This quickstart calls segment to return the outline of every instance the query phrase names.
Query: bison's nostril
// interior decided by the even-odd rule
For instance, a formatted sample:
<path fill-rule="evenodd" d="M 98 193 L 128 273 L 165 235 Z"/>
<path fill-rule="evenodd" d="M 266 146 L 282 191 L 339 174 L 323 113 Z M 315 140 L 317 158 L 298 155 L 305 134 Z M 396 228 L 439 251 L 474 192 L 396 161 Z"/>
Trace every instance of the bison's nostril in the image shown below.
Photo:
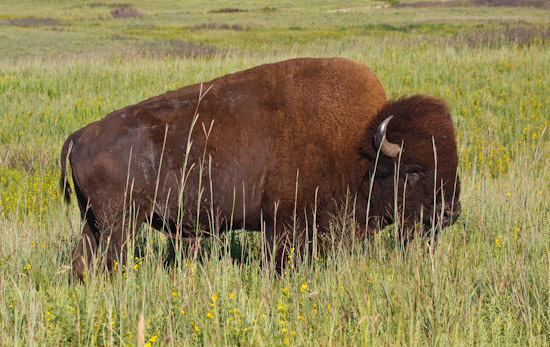
<path fill-rule="evenodd" d="M 461 212 L 461 208 L 460 201 L 459 203 L 458 201 L 454 203 L 451 210 L 452 214 L 455 217 L 453 218 L 458 218 L 460 216 Z"/>
<path fill-rule="evenodd" d="M 459 202 L 457 201 L 447 208 L 445 208 L 444 212 L 444 216 L 445 222 L 450 222 L 451 224 L 455 222 L 457 220 L 461 213 L 461 207 Z"/>

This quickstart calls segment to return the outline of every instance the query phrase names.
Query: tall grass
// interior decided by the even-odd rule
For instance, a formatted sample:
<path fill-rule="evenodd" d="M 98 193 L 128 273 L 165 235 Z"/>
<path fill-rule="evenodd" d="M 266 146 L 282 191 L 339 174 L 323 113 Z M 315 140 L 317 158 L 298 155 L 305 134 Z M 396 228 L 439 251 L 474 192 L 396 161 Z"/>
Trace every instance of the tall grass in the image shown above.
<path fill-rule="evenodd" d="M 496 46 L 472 45 L 462 41 L 408 44 L 401 38 L 350 37 L 288 45 L 285 51 L 230 52 L 211 58 L 114 54 L 64 60 L 60 63 L 47 59 L 26 58 L 15 64 L 0 59 L 0 332 L 0 345 L 135 345 L 139 341 L 153 345 L 348 345 L 489 344 L 548 345 L 550 333 L 550 198 L 550 137 L 549 46 L 543 41 L 525 45 L 503 42 Z M 261 265 L 261 235 L 237 230 L 203 242 L 198 250 L 183 248 L 176 255 L 165 236 L 146 227 L 141 229 L 124 266 L 118 266 L 111 276 L 92 271 L 83 286 L 71 276 L 70 253 L 80 235 L 81 221 L 75 204 L 65 208 L 57 190 L 59 152 L 66 135 L 112 111 L 165 91 L 263 63 L 297 56 L 346 56 L 366 63 L 381 79 L 390 97 L 420 92 L 440 96 L 449 102 L 457 132 L 460 164 L 462 215 L 456 224 L 443 231 L 436 247 L 427 252 L 425 240 L 414 240 L 405 250 L 395 244 L 391 230 L 383 230 L 372 239 L 337 248 L 328 255 L 286 271 L 280 278 Z"/>

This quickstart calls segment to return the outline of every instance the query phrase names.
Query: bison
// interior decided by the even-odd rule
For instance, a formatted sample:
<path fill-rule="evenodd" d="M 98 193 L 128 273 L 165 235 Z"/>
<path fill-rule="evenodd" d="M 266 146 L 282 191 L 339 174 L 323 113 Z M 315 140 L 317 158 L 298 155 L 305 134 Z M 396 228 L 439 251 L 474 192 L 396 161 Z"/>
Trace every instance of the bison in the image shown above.
<path fill-rule="evenodd" d="M 188 241 L 206 225 L 223 231 L 232 225 L 251 230 L 263 229 L 267 254 L 273 254 L 280 270 L 285 252 L 292 241 L 287 226 L 297 220 L 313 225 L 321 232 L 327 230 L 331 215 L 345 196 L 353 196 L 356 206 L 355 219 L 365 233 L 394 222 L 397 215 L 406 228 L 422 223 L 426 228 L 450 225 L 460 213 L 459 195 L 458 160 L 453 124 L 445 102 L 437 98 L 417 94 L 388 103 L 384 89 L 376 75 L 362 63 L 342 58 L 321 59 L 303 58 L 263 65 L 217 78 L 209 82 L 184 87 L 115 111 L 68 136 L 61 150 L 61 185 L 66 201 L 70 201 L 71 189 L 66 175 L 67 157 L 70 163 L 74 188 L 84 223 L 81 239 L 73 252 L 73 267 L 77 276 L 83 280 L 85 266 L 100 247 L 106 251 L 105 264 L 109 269 L 115 261 L 125 257 L 125 244 L 135 227 L 147 221 L 155 228 Z M 292 231 L 297 240 L 307 241 L 309 227 Z"/>

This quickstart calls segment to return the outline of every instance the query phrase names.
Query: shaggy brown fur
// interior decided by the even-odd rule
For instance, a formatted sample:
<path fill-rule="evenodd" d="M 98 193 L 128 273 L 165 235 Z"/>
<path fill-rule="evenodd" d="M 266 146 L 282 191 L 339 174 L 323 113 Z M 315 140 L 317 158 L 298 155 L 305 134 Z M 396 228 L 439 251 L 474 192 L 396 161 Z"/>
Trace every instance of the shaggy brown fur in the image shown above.
<path fill-rule="evenodd" d="M 421 177 L 415 180 L 414 197 L 407 191 L 406 217 L 412 223 L 418 219 L 419 203 L 426 210 L 433 209 L 433 172 L 432 135 L 435 140 L 439 159 L 438 178 L 443 181 L 446 200 L 451 199 L 447 189 L 455 184 L 457 160 L 453 126 L 442 100 L 419 96 L 387 104 L 384 90 L 377 77 L 365 65 L 346 59 L 297 59 L 264 65 L 232 74 L 204 83 L 181 88 L 116 111 L 70 135 L 64 144 L 61 155 L 62 176 L 61 181 L 67 201 L 71 197 L 64 166 L 69 156 L 75 190 L 82 215 L 86 220 L 81 241 L 74 252 L 74 270 L 83 279 L 85 265 L 100 245 L 106 249 L 108 268 L 115 259 L 123 259 L 129 232 L 127 210 L 131 208 L 136 226 L 147 220 L 155 227 L 184 238 L 194 236 L 193 226 L 198 201 L 201 210 L 199 223 L 207 226 L 213 214 L 221 230 L 232 220 L 233 226 L 256 230 L 265 222 L 265 236 L 269 254 L 277 240 L 276 260 L 280 268 L 289 239 L 283 226 L 297 218 L 310 223 L 315 200 L 318 208 L 317 221 L 321 230 L 327 229 L 329 213 L 336 208 L 335 203 L 349 192 L 358 199 L 357 220 L 365 225 L 369 178 L 374 177 L 370 215 L 391 222 L 393 201 L 393 167 L 398 159 L 380 158 L 376 175 L 373 168 L 376 156 L 372 136 L 378 124 L 389 113 L 396 115 L 389 125 L 388 138 L 395 142 L 404 141 L 401 176 L 413 169 Z M 198 104 L 200 89 L 209 91 Z M 296 237 L 303 240 L 307 235 L 300 231 Z M 197 112 L 197 122 L 191 126 Z"/>

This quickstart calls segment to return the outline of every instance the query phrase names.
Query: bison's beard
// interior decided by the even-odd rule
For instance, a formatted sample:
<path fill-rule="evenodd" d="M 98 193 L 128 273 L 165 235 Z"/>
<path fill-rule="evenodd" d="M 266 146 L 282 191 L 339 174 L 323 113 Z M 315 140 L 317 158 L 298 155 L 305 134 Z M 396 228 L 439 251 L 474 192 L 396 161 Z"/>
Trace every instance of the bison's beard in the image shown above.
<path fill-rule="evenodd" d="M 438 203 L 435 209 L 432 209 L 432 213 L 428 213 L 423 216 L 423 223 L 430 228 L 438 228 L 442 229 L 447 227 L 455 223 L 460 215 L 461 211 L 461 206 L 458 200 L 449 205 L 443 206 L 445 204 Z"/>
<path fill-rule="evenodd" d="M 455 223 L 460 215 L 461 211 L 461 207 L 460 202 L 457 200 L 451 204 L 445 205 L 438 202 L 435 208 L 423 208 L 420 214 L 416 220 L 422 223 L 422 235 L 428 237 L 432 235 L 437 236 L 441 230 Z"/>
<path fill-rule="evenodd" d="M 424 237 L 436 236 L 443 229 L 454 224 L 460 215 L 461 211 L 460 201 L 456 200 L 450 204 L 445 204 L 438 202 L 434 207 L 427 204 L 420 203 L 405 210 L 400 210 L 395 213 L 393 207 L 395 203 L 389 203 L 385 206 L 381 206 L 377 204 L 371 205 L 369 216 L 369 225 L 370 233 L 375 233 L 376 231 L 396 222 L 400 224 L 401 236 L 410 240 L 415 234 Z"/>

